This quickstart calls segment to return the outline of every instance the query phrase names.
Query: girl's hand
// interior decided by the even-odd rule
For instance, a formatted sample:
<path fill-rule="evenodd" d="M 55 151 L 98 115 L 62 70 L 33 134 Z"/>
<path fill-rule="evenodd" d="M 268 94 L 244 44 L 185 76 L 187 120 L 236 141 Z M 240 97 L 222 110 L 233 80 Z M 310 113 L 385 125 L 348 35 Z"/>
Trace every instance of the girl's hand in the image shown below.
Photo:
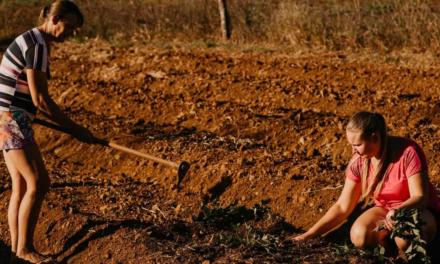
<path fill-rule="evenodd" d="M 384 222 L 387 229 L 391 231 L 393 228 L 396 221 L 394 220 L 392 220 L 393 215 L 394 217 L 395 211 L 396 210 L 389 210 L 387 214 L 386 215 L 385 220 Z"/>
<path fill-rule="evenodd" d="M 302 235 L 291 236 L 287 239 L 294 241 L 302 241 L 307 240 L 311 238 L 312 238 L 312 236 L 306 232 L 307 233 L 300 234 Z"/>

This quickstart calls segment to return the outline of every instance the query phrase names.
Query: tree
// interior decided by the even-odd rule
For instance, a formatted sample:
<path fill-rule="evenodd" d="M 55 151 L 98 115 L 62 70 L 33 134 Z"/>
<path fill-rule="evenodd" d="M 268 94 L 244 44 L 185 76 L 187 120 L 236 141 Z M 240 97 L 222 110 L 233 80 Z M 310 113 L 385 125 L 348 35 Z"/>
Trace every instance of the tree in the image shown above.
<path fill-rule="evenodd" d="M 228 40 L 231 36 L 231 25 L 229 13 L 227 7 L 227 0 L 218 0 L 219 9 L 221 22 L 221 26 L 222 36 L 223 40 Z"/>

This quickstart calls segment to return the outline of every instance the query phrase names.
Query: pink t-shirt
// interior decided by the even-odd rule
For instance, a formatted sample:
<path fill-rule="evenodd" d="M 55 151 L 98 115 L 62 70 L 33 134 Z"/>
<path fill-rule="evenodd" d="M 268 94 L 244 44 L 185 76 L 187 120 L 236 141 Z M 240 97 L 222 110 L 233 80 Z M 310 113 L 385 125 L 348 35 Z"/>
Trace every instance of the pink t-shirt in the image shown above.
<path fill-rule="evenodd" d="M 388 175 L 383 183 L 382 188 L 378 196 L 374 200 L 376 206 L 384 207 L 387 210 L 400 208 L 400 205 L 410 197 L 408 182 L 408 178 L 418 173 L 423 171 L 427 172 L 427 161 L 422 149 L 413 141 L 408 139 L 396 137 L 389 137 L 389 148 L 392 152 L 392 156 L 388 171 Z M 360 157 L 354 157 L 354 160 L 346 170 L 346 177 L 356 182 L 360 182 L 364 164 L 364 159 Z M 428 207 L 440 216 L 440 200 L 437 196 L 434 188 L 430 182 L 429 185 L 429 198 Z M 370 161 L 369 176 L 368 181 L 373 173 L 373 167 Z"/>

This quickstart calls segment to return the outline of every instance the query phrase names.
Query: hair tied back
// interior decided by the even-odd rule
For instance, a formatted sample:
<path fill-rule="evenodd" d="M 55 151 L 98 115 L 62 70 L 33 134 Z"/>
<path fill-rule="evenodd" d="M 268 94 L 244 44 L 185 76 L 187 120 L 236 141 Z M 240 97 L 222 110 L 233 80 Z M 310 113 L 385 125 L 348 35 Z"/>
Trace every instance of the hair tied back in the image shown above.
<path fill-rule="evenodd" d="M 51 6 L 52 5 L 49 4 L 45 5 L 43 9 L 42 16 L 43 18 L 47 18 L 48 15 L 50 11 Z"/>

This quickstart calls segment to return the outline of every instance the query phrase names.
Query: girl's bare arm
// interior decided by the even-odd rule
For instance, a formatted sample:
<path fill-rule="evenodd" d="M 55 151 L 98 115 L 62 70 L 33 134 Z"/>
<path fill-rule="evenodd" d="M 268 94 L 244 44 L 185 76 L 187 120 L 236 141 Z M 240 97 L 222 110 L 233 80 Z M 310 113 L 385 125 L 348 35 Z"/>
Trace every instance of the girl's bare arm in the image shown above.
<path fill-rule="evenodd" d="M 53 100 L 50 96 L 48 92 L 48 84 L 47 80 L 46 73 L 40 71 L 36 71 L 32 69 L 26 69 L 26 73 L 29 87 L 33 103 L 43 114 L 53 121 L 66 128 L 72 131 L 72 135 L 83 141 L 91 142 L 94 136 L 85 128 L 77 124 L 64 114 L 59 107 Z"/>
<path fill-rule="evenodd" d="M 334 205 L 332 205 L 322 218 L 316 223 L 305 233 L 295 237 L 293 239 L 298 241 L 307 239 L 322 235 L 330 231 L 341 224 L 348 217 L 355 207 L 360 197 L 361 193 L 361 184 L 353 181 L 347 178 L 340 196 Z"/>

